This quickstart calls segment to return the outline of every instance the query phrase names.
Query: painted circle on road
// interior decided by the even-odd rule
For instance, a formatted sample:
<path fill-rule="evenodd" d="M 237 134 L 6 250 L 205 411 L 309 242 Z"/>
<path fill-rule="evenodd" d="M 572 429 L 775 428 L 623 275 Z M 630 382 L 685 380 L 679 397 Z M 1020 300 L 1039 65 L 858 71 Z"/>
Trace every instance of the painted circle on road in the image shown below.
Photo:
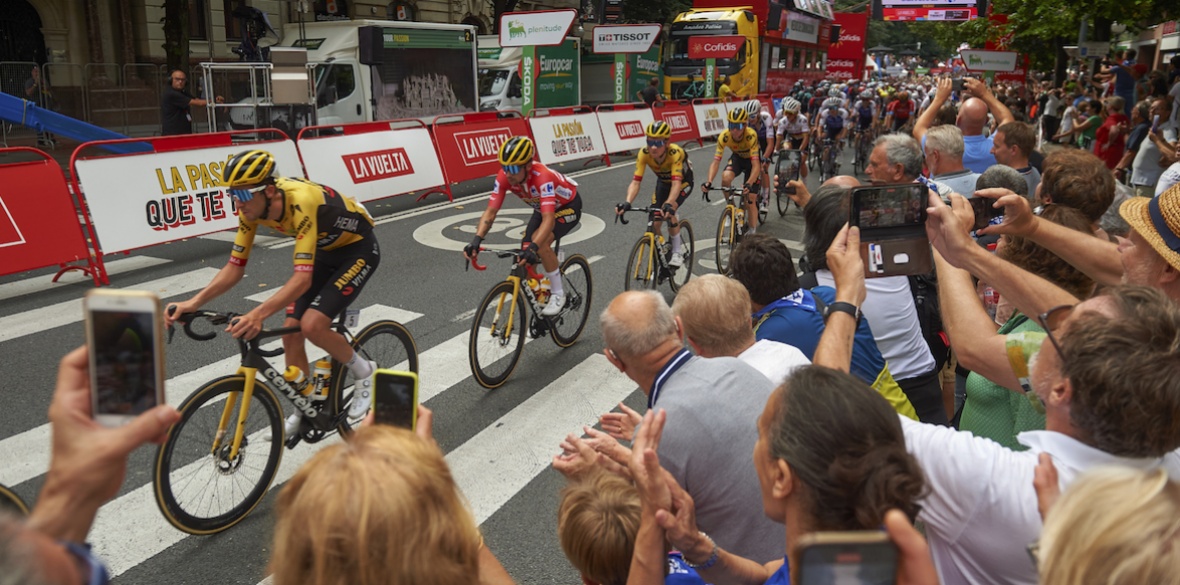
<path fill-rule="evenodd" d="M 446 217 L 426 223 L 415 230 L 413 236 L 417 242 L 438 249 L 450 251 L 461 251 L 471 240 L 483 211 L 478 211 Z M 484 246 L 491 249 L 509 250 L 519 248 L 529 217 L 534 211 L 530 209 L 501 209 L 485 239 Z M 603 232 L 606 225 L 604 221 L 597 217 L 583 212 L 577 227 L 562 239 L 563 246 L 587 240 Z"/>

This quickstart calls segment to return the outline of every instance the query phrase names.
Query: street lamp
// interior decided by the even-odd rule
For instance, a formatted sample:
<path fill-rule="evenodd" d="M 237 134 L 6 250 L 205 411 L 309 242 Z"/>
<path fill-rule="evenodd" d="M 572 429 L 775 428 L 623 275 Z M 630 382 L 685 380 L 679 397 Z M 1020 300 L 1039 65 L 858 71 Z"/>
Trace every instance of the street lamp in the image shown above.
<path fill-rule="evenodd" d="M 1127 27 L 1126 25 L 1117 21 L 1113 21 L 1110 27 L 1111 32 L 1115 35 L 1120 35 L 1126 31 Z"/>

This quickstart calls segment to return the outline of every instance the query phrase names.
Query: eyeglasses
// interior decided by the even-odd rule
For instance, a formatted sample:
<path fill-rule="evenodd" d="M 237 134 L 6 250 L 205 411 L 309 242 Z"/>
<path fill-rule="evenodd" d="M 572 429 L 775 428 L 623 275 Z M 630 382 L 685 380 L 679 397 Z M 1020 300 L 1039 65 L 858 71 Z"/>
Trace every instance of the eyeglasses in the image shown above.
<path fill-rule="evenodd" d="M 511 175 L 519 173 L 525 167 L 522 165 L 502 165 L 502 169 L 503 169 L 505 173 Z"/>
<path fill-rule="evenodd" d="M 745 123 L 729 123 L 727 127 L 731 130 L 737 130 L 741 129 L 745 127 Z"/>
<path fill-rule="evenodd" d="M 662 140 L 647 139 L 647 146 L 653 148 L 657 148 L 665 146 L 668 141 L 660 139 Z"/>
<path fill-rule="evenodd" d="M 247 203 L 258 193 L 266 189 L 266 185 L 262 185 L 257 187 L 248 189 L 243 189 L 239 188 L 235 189 L 227 189 L 227 191 L 234 200 L 241 203 Z"/>
<path fill-rule="evenodd" d="M 1037 319 L 1045 331 L 1050 341 L 1060 356 L 1063 355 L 1062 347 L 1053 332 L 1062 326 L 1076 305 L 1061 305 L 1051 308 L 1046 312 L 1038 315 Z"/>
<path fill-rule="evenodd" d="M 174 77 L 170 79 L 173 81 L 187 82 L 186 81 L 188 80 L 185 78 L 176 78 Z"/>
<path fill-rule="evenodd" d="M 77 565 L 85 580 L 86 585 L 108 585 L 111 580 L 107 569 L 100 559 L 94 556 L 89 547 L 70 542 L 60 542 L 69 554 L 74 558 Z"/>

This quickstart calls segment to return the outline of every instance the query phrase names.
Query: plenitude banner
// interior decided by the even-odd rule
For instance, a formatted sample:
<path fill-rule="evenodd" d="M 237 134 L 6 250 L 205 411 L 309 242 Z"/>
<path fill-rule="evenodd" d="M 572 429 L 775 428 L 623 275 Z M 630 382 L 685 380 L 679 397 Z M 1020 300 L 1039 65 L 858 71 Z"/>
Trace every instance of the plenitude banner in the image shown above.
<path fill-rule="evenodd" d="M 828 51 L 827 70 L 827 77 L 831 79 L 850 80 L 858 80 L 862 78 L 865 58 L 865 43 L 867 32 L 868 12 L 860 13 L 835 13 L 835 23 L 840 25 L 840 35 L 838 39 L 834 39 Z"/>
<path fill-rule="evenodd" d="M 501 17 L 499 33 L 500 47 L 519 47 L 557 45 L 562 43 L 577 15 L 577 11 L 571 9 L 561 10 L 515 12 L 504 13 Z"/>
<path fill-rule="evenodd" d="M 400 129 L 299 140 L 298 147 L 310 180 L 329 186 L 343 194 L 364 202 L 439 186 L 446 184 L 437 154 L 433 148 L 421 148 L 425 144 L 432 144 L 429 132 L 424 126 Z"/>
<path fill-rule="evenodd" d="M 75 164 L 80 184 L 91 213 L 102 251 L 109 254 L 185 238 L 193 237 L 238 227 L 232 200 L 221 185 L 221 170 L 228 160 L 243 150 L 242 145 L 220 147 L 78 160 Z M 281 141 L 251 145 L 270 152 L 276 159 L 275 174 L 279 176 L 304 177 L 294 142 Z"/>

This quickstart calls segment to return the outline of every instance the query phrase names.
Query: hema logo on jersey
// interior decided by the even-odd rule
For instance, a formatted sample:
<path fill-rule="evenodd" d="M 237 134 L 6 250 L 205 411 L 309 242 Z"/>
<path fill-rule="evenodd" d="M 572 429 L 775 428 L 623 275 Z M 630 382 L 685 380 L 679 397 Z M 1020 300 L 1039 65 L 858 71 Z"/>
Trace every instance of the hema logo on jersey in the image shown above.
<path fill-rule="evenodd" d="M 508 127 L 503 127 L 477 131 L 465 132 L 459 132 L 454 135 L 459 152 L 466 166 L 473 166 L 496 161 L 500 146 L 514 135 Z"/>
<path fill-rule="evenodd" d="M 641 137 L 645 135 L 645 133 L 642 122 L 637 121 L 626 121 L 622 122 L 615 122 L 616 130 L 620 139 L 624 140 Z"/>
<path fill-rule="evenodd" d="M 354 183 L 358 184 L 397 177 L 415 173 L 406 149 L 399 147 L 390 149 L 341 156 L 343 161 Z"/>

